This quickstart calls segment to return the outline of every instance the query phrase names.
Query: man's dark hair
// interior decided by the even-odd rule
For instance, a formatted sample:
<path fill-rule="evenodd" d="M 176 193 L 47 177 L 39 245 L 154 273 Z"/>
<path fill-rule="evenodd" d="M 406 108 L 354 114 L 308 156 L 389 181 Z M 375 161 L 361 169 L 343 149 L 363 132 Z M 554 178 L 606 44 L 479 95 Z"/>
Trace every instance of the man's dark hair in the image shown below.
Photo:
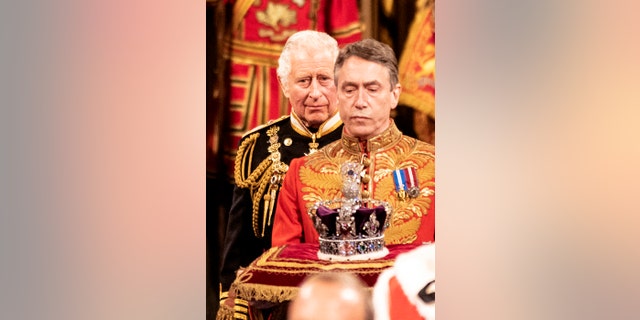
<path fill-rule="evenodd" d="M 334 78 L 337 86 L 338 80 L 337 73 L 347 59 L 351 57 L 358 57 L 365 60 L 379 63 L 388 69 L 391 88 L 392 91 L 398 83 L 398 66 L 397 59 L 394 52 L 391 47 L 383 43 L 373 39 L 364 39 L 357 42 L 349 44 L 340 50 L 334 68 Z"/>

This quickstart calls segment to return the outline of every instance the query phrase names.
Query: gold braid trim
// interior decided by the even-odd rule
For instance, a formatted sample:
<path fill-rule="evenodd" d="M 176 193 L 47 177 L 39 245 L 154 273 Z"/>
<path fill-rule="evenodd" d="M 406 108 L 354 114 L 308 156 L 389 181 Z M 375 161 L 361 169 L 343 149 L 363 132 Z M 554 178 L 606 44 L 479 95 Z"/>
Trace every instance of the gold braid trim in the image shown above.
<path fill-rule="evenodd" d="M 227 305 L 221 303 L 219 307 L 218 311 L 216 315 L 216 320 L 234 320 L 234 310 Z"/>
<path fill-rule="evenodd" d="M 281 302 L 292 300 L 297 295 L 298 289 L 297 287 L 274 286 L 258 284 L 246 284 L 246 283 L 241 286 L 236 287 L 238 296 L 249 301 L 258 301 Z"/>
<path fill-rule="evenodd" d="M 269 182 L 271 177 L 268 175 L 263 175 L 258 183 L 258 189 L 256 193 L 252 193 L 252 200 L 253 204 L 252 209 L 253 209 L 252 220 L 252 224 L 254 233 L 256 237 L 260 237 L 260 233 L 258 229 L 259 223 L 259 208 L 260 202 Z M 263 163 L 267 161 L 266 159 Z M 271 162 L 271 160 L 268 161 Z"/>
<path fill-rule="evenodd" d="M 264 199 L 266 190 L 274 173 L 273 170 L 267 175 L 268 170 L 272 168 L 280 173 L 285 172 L 289 167 L 280 162 L 279 146 L 277 133 L 280 127 L 272 127 L 267 133 L 270 139 L 270 144 L 269 151 L 271 155 L 263 160 L 252 172 L 251 165 L 255 144 L 260 135 L 260 132 L 253 133 L 243 140 L 238 149 L 235 161 L 234 177 L 236 185 L 241 188 L 249 188 L 252 200 L 252 225 L 253 231 L 256 237 L 261 238 L 265 235 L 259 229 L 260 211 L 260 204 Z M 280 181 L 274 186 L 277 192 Z M 271 217 L 271 211 L 264 213 L 266 218 L 268 213 Z M 269 200 L 274 202 L 275 198 Z M 270 206 L 270 210 L 275 206 Z M 275 136 L 275 142 L 272 141 Z"/>
<path fill-rule="evenodd" d="M 253 147 L 260 133 L 255 133 L 243 140 L 237 151 L 237 155 L 235 159 L 235 163 L 234 176 L 236 185 L 241 188 L 249 188 L 253 186 L 258 178 L 262 176 L 262 175 L 271 164 L 271 159 L 267 158 L 258 165 L 255 170 L 248 175 L 250 168 L 250 158 L 248 162 L 246 157 L 250 157 L 250 153 L 245 152 L 248 146 Z M 248 169 L 244 170 L 246 165 Z"/>
<path fill-rule="evenodd" d="M 234 175 L 236 185 L 241 188 L 249 188 L 252 196 L 252 222 L 254 234 L 258 235 L 258 225 L 260 198 L 266 188 L 269 179 L 268 175 L 263 174 L 271 167 L 272 163 L 271 156 L 265 159 L 249 174 L 251 162 L 251 156 L 252 152 L 247 152 L 247 148 L 253 148 L 260 133 L 255 133 L 243 140 L 237 151 L 237 155 L 235 159 L 235 166 Z"/>

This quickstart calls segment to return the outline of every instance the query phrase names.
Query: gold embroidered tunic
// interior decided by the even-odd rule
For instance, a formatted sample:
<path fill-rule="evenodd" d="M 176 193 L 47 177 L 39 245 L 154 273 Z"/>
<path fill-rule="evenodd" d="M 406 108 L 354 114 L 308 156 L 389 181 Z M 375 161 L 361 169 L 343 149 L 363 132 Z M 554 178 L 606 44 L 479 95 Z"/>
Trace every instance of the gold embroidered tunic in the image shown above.
<path fill-rule="evenodd" d="M 272 246 L 278 246 L 289 243 L 318 243 L 318 235 L 308 211 L 317 201 L 343 198 L 340 167 L 347 161 L 358 162 L 365 164 L 365 172 L 362 177 L 361 190 L 361 197 L 387 201 L 393 208 L 390 227 L 385 231 L 385 244 L 421 243 L 434 241 L 435 235 L 435 152 L 434 145 L 403 135 L 392 121 L 390 127 L 380 135 L 365 141 L 360 141 L 343 133 L 341 140 L 332 143 L 313 154 L 306 157 L 293 160 L 285 177 L 278 201 L 273 229 Z M 393 177 L 395 172 L 411 168 L 417 172 L 417 192 L 410 196 L 398 191 Z"/>

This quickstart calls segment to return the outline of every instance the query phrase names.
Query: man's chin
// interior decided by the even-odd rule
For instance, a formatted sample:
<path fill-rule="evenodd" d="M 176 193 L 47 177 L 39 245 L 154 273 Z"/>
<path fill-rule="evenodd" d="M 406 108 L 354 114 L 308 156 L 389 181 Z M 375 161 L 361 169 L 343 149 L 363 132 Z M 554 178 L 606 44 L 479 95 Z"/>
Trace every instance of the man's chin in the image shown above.
<path fill-rule="evenodd" d="M 323 123 L 328 120 L 329 117 L 325 115 L 323 116 L 315 115 L 317 116 L 311 117 L 307 117 L 306 122 L 307 122 L 307 126 L 310 127 L 316 128 L 320 126 Z"/>
<path fill-rule="evenodd" d="M 362 128 L 352 127 L 347 129 L 347 132 L 353 137 L 365 140 L 370 136 L 372 135 L 372 133 L 370 129 L 365 127 L 366 128 Z"/>

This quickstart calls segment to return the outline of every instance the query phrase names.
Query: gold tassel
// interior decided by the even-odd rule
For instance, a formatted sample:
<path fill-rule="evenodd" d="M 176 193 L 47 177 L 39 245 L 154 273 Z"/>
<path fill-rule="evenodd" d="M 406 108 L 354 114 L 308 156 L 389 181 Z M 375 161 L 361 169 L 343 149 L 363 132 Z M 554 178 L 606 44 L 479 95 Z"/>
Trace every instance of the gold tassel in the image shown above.
<path fill-rule="evenodd" d="M 216 315 L 216 320 L 234 320 L 234 310 L 227 305 L 225 304 L 221 304 Z"/>
<path fill-rule="evenodd" d="M 278 303 L 291 300 L 297 295 L 298 289 L 297 287 L 277 286 L 254 284 L 245 284 L 238 288 L 238 295 L 243 297 L 250 301 L 266 301 Z"/>
<path fill-rule="evenodd" d="M 271 208 L 270 204 L 272 203 L 271 199 L 275 199 L 269 194 L 265 194 L 267 195 L 264 195 L 264 208 L 263 217 L 262 230 L 261 234 L 263 238 L 264 236 L 265 228 L 267 220 L 268 213 L 270 208 Z"/>
<path fill-rule="evenodd" d="M 276 201 L 271 201 L 269 209 L 269 216 L 267 220 L 269 226 L 271 226 L 273 212 L 274 210 L 275 202 Z M 278 187 L 278 185 L 276 185 L 272 187 L 271 192 L 271 199 L 273 199 L 275 200 L 276 194 Z"/>

